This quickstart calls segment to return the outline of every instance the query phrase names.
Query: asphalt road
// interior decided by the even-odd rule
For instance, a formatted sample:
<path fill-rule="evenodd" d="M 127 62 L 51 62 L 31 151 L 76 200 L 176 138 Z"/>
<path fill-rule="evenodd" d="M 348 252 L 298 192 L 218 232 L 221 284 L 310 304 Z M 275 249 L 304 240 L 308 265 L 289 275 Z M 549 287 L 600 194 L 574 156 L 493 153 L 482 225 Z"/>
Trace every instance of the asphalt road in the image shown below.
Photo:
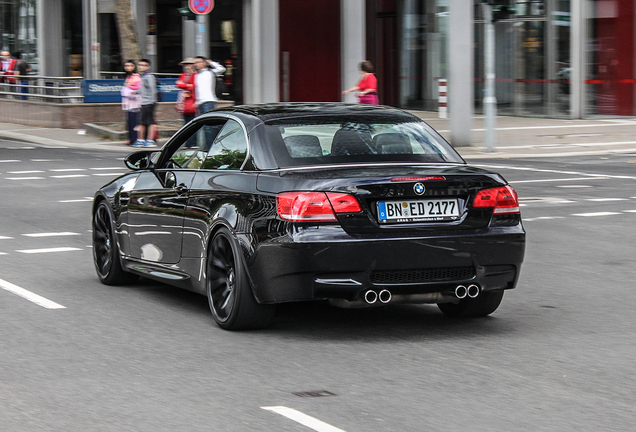
<path fill-rule="evenodd" d="M 91 262 L 90 200 L 97 188 L 124 170 L 121 153 L 38 147 L 23 143 L 0 141 L 0 376 L 0 431 L 348 431 L 624 431 L 634 429 L 636 394 L 636 333 L 636 265 L 636 155 L 473 161 L 502 173 L 519 192 L 528 238 L 527 253 L 518 288 L 506 293 L 501 307 L 489 318 L 464 321 L 449 320 L 434 306 L 401 306 L 364 310 L 340 310 L 321 303 L 280 306 L 273 327 L 259 332 L 224 332 L 213 323 L 204 297 L 150 281 L 124 287 L 109 287 L 99 284 Z M 60 306 L 48 309 L 9 291 L 18 286 Z"/>

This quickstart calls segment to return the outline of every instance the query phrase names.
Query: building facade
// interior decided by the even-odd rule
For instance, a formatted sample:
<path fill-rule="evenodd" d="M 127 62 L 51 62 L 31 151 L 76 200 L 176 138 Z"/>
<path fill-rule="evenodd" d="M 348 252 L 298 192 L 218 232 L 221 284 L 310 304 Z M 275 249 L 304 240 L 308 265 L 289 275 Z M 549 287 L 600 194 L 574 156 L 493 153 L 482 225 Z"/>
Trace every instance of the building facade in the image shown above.
<path fill-rule="evenodd" d="M 341 91 L 357 83 L 359 61 L 369 58 L 375 66 L 379 84 L 379 98 L 383 104 L 418 110 L 438 110 L 439 79 L 448 79 L 451 90 L 449 104 L 450 113 L 467 99 L 475 112 L 481 112 L 484 81 L 484 24 L 479 0 L 215 0 L 212 13 L 195 21 L 181 14 L 179 8 L 187 7 L 186 0 L 130 0 L 143 56 L 152 60 L 154 72 L 178 72 L 181 58 L 202 54 L 225 63 L 228 69 L 226 80 L 233 99 L 240 103 L 283 101 L 356 101 L 352 95 L 342 96 Z M 576 118 L 600 115 L 636 116 L 636 8 L 633 0 L 509 0 L 510 12 L 495 23 L 496 77 L 496 100 L 499 114 Z M 115 0 L 0 0 L 0 48 L 22 52 L 41 75 L 99 77 L 105 72 L 121 71 L 122 62 L 115 13 Z M 458 36 L 466 36 L 461 44 L 471 43 L 467 50 L 457 50 Z"/>

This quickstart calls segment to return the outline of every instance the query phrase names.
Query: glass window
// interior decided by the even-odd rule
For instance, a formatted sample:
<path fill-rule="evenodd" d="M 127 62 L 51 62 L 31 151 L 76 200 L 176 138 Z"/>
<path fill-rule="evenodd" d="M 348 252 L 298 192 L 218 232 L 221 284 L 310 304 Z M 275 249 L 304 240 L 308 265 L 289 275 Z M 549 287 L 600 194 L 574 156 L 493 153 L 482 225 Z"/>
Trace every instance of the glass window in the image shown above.
<path fill-rule="evenodd" d="M 218 134 L 210 149 L 203 165 L 203 169 L 225 169 L 236 170 L 240 169 L 247 155 L 248 146 L 245 132 L 241 125 L 236 121 L 232 120 L 228 120 Z"/>
<path fill-rule="evenodd" d="M 273 121 L 266 124 L 268 138 L 281 167 L 328 164 L 399 161 L 417 163 L 437 163 L 441 162 L 464 163 L 461 158 L 448 143 L 424 122 L 412 121 L 394 121 L 390 118 L 375 117 L 371 118 L 335 118 L 331 117 L 319 118 L 311 118 Z"/>
<path fill-rule="evenodd" d="M 221 124 L 205 124 L 195 130 L 185 138 L 181 145 L 176 150 L 169 159 L 167 167 L 173 169 L 197 169 L 201 168 L 209 150 L 211 145 L 223 126 L 222 122 Z"/>

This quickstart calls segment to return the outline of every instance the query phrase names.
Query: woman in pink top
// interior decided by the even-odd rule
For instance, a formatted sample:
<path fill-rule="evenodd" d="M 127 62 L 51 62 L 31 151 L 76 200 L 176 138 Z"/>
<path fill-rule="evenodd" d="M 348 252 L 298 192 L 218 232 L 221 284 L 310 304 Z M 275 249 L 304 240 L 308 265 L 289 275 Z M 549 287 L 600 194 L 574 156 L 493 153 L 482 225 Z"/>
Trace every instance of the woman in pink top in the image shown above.
<path fill-rule="evenodd" d="M 360 70 L 362 77 L 356 86 L 342 92 L 343 95 L 356 91 L 360 103 L 378 105 L 377 86 L 377 80 L 373 73 L 373 67 L 371 62 L 367 60 L 360 63 Z"/>
<path fill-rule="evenodd" d="M 129 60 L 124 63 L 124 68 L 126 73 L 124 83 L 121 90 L 122 102 L 122 107 L 125 113 L 126 120 L 129 139 L 129 144 L 134 144 L 137 140 L 137 133 L 136 129 L 137 125 L 137 120 L 141 102 L 138 92 L 141 86 L 141 77 L 136 71 L 136 66 L 133 60 Z"/>

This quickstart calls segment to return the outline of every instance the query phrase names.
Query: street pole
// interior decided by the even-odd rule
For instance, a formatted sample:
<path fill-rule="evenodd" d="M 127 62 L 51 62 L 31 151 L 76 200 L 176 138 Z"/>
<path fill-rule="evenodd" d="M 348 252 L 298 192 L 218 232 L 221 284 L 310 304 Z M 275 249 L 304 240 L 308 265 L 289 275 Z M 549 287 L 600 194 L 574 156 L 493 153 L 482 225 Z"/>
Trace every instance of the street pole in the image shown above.
<path fill-rule="evenodd" d="M 485 116 L 486 140 L 486 152 L 494 152 L 496 144 L 496 117 L 497 103 L 495 93 L 495 31 L 491 4 L 486 3 L 481 3 L 485 24 L 485 45 L 484 49 L 485 61 L 485 81 L 483 97 L 483 104 Z"/>
<path fill-rule="evenodd" d="M 207 53 L 205 52 L 205 48 L 204 44 L 203 39 L 205 32 L 206 22 L 205 15 L 201 14 L 197 14 L 196 19 L 195 45 L 196 49 L 196 55 L 207 57 Z"/>

